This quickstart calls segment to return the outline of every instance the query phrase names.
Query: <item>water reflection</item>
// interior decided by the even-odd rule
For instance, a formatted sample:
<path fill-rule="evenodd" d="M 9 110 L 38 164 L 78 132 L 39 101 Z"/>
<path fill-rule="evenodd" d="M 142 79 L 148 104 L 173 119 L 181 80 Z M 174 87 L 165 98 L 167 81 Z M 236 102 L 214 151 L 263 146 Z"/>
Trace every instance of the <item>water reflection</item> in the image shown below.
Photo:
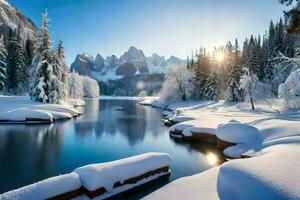
<path fill-rule="evenodd" d="M 169 137 L 168 130 L 161 122 L 161 110 L 139 105 L 130 100 L 86 100 L 86 107 L 84 107 L 84 114 L 76 119 L 55 123 L 51 125 L 0 125 L 0 193 L 32 183 L 49 177 L 71 172 L 76 168 L 88 164 L 98 162 L 104 162 L 122 158 L 146 152 L 164 152 L 168 153 L 172 156 L 174 161 L 171 168 L 172 172 L 170 180 L 204 171 L 212 166 L 206 158 L 206 154 L 211 153 L 215 155 L 220 155 L 215 148 L 216 147 L 197 143 L 187 143 L 176 141 Z M 152 191 L 156 187 L 152 187 L 148 190 L 144 190 L 142 196 Z"/>
<path fill-rule="evenodd" d="M 64 123 L 55 126 L 51 125 L 36 125 L 32 126 L 18 125 L 0 125 L 0 162 L 1 160 L 0 169 L 0 192 L 4 191 L 8 188 L 12 188 L 31 183 L 31 181 L 37 181 L 42 179 L 42 178 L 51 174 L 54 167 L 53 162 L 61 152 L 62 148 L 64 130 L 68 123 Z"/>

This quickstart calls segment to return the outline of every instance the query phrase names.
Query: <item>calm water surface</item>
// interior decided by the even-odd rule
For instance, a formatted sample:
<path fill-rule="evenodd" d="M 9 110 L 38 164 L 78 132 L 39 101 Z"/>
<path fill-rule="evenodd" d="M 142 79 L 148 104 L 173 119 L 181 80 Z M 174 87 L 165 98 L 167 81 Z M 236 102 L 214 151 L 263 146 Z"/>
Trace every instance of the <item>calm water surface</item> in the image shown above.
<path fill-rule="evenodd" d="M 219 155 L 215 148 L 202 144 L 189 144 L 176 141 L 169 137 L 168 130 L 161 122 L 161 110 L 136 104 L 134 100 L 86 100 L 87 105 L 84 109 L 84 114 L 77 119 L 60 122 L 49 125 L 0 125 L 0 193 L 16 188 L 36 182 L 49 177 L 71 172 L 76 168 L 88 164 L 109 161 L 151 151 L 168 153 L 172 156 L 174 161 L 171 168 L 172 172 L 170 179 L 171 181 L 180 177 L 190 175 L 201 172 L 216 165 L 210 158 L 211 153 Z M 134 199 L 146 195 L 161 185 L 147 188 L 147 190 L 139 191 L 126 197 Z"/>

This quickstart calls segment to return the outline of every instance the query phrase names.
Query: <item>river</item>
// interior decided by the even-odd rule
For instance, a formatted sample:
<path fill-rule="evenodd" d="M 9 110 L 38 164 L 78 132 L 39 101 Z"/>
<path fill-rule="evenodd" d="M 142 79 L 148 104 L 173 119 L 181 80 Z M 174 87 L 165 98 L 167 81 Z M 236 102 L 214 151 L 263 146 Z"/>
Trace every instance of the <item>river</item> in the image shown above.
<path fill-rule="evenodd" d="M 75 168 L 92 163 L 104 162 L 122 158 L 146 152 L 164 152 L 168 153 L 172 156 L 174 161 L 171 167 L 172 172 L 170 178 L 171 181 L 180 177 L 192 175 L 206 170 L 216 165 L 215 161 L 210 159 L 212 154 L 218 157 L 219 154 L 215 147 L 203 144 L 180 142 L 169 137 L 168 128 L 161 123 L 162 115 L 160 109 L 145 106 L 137 104 L 135 100 L 124 100 L 108 99 L 104 100 L 92 99 L 88 99 L 83 109 L 85 113 L 76 119 L 51 124 L 27 125 L 0 125 L 0 193 L 39 181 L 49 177 L 72 172 Z M 133 194 L 129 194 L 128 199 L 137 199 L 151 192 L 164 184 L 149 187 L 142 191 L 138 191 Z"/>

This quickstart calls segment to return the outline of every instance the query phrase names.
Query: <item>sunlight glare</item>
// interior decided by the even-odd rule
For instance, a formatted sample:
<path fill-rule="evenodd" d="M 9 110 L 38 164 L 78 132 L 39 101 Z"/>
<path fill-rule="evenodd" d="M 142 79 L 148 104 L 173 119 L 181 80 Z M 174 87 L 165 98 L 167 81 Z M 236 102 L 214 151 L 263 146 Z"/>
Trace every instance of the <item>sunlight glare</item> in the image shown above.
<path fill-rule="evenodd" d="M 218 159 L 216 155 L 212 153 L 208 153 L 207 155 L 206 153 L 206 158 L 209 164 L 212 165 L 216 165 L 218 163 Z"/>
<path fill-rule="evenodd" d="M 225 58 L 225 54 L 222 52 L 218 52 L 217 54 L 216 52 L 215 58 L 218 62 L 222 62 Z"/>

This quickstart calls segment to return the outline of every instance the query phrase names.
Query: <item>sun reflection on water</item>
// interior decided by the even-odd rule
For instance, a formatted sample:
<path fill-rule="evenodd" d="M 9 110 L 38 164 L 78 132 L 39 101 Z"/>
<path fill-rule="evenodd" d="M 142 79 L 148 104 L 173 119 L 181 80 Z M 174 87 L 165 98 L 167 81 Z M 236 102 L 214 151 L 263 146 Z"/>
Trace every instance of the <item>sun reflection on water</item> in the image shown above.
<path fill-rule="evenodd" d="M 207 153 L 206 155 L 206 159 L 209 164 L 214 166 L 218 165 L 219 161 L 218 157 L 214 154 L 212 153 Z"/>

